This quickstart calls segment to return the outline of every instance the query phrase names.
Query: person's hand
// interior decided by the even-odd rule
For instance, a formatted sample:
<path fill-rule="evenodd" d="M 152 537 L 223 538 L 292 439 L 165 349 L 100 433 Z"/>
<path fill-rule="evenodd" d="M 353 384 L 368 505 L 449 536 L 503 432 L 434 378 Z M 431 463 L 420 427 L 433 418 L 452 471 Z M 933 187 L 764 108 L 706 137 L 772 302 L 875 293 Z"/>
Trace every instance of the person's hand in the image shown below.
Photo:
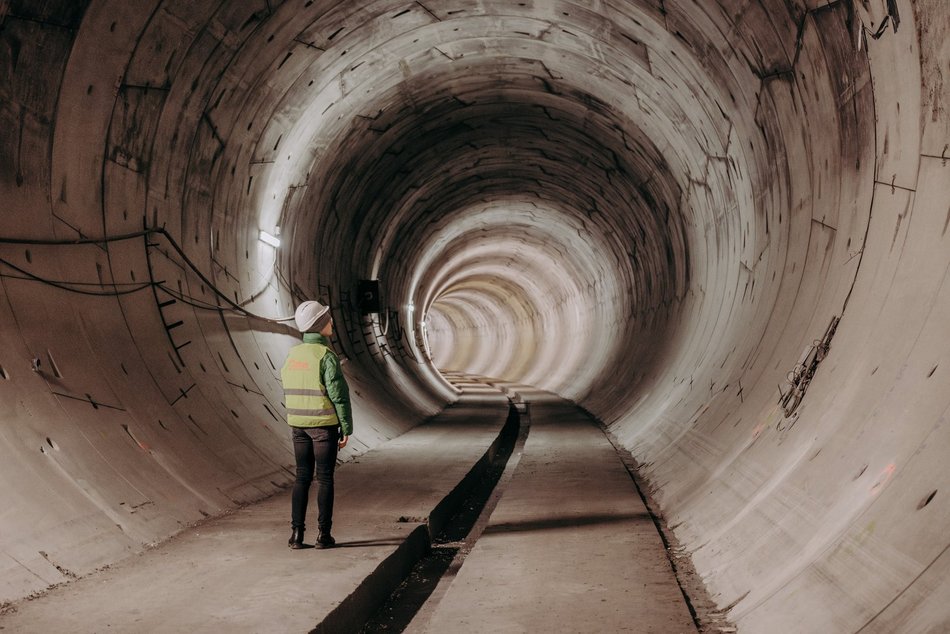
<path fill-rule="evenodd" d="M 347 445 L 349 436 L 343 435 L 340 439 L 338 445 L 339 449 L 343 448 Z"/>

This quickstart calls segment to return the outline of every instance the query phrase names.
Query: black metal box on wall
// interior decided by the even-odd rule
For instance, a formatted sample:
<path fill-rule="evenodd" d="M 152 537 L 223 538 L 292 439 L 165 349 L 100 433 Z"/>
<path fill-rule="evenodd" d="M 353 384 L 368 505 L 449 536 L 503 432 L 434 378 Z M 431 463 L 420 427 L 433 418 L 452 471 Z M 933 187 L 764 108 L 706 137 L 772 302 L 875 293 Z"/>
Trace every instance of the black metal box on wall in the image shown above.
<path fill-rule="evenodd" d="M 378 280 L 359 280 L 357 289 L 358 303 L 359 309 L 363 315 L 380 312 L 379 284 Z"/>

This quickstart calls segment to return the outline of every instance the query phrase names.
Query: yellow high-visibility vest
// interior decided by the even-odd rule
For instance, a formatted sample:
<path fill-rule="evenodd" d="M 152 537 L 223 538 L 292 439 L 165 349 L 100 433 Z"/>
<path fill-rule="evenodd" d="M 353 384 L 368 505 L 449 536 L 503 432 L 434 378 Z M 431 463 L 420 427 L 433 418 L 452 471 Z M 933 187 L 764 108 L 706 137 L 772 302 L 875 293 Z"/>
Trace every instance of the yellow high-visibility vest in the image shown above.
<path fill-rule="evenodd" d="M 312 427 L 335 426 L 340 424 L 333 402 L 329 398 L 321 374 L 321 363 L 324 357 L 329 351 L 327 347 L 316 343 L 303 343 L 292 348 L 281 372 L 287 411 L 287 423 L 295 427 Z"/>

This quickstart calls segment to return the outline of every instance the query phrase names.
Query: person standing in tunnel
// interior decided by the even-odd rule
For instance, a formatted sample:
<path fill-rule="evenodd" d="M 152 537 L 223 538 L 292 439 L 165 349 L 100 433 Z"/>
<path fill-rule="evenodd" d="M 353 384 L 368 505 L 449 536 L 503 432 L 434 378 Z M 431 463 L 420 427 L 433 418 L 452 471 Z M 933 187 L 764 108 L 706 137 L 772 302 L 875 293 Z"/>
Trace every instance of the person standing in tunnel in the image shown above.
<path fill-rule="evenodd" d="M 316 471 L 318 515 L 318 535 L 315 547 L 326 548 L 336 545 L 331 533 L 334 496 L 334 472 L 338 450 L 344 448 L 352 431 L 352 416 L 348 385 L 343 374 L 338 356 L 330 348 L 333 325 L 329 307 L 315 301 L 305 301 L 295 310 L 295 321 L 304 341 L 290 350 L 281 373 L 287 411 L 287 421 L 291 428 L 296 465 L 296 478 L 292 493 L 292 533 L 287 545 L 294 549 L 302 549 L 310 487 Z"/>

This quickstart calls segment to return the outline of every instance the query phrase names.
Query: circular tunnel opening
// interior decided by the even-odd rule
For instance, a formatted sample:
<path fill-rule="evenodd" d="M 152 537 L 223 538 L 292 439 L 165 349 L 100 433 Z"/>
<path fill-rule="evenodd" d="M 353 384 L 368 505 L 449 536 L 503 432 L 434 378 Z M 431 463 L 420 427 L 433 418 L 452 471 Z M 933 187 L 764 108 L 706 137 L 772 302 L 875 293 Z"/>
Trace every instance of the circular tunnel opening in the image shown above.
<path fill-rule="evenodd" d="M 615 373 L 619 356 L 643 372 L 663 344 L 689 280 L 689 259 L 679 183 L 654 143 L 625 113 L 630 104 L 615 106 L 564 79 L 538 78 L 530 62 L 508 58 L 503 47 L 454 59 L 439 56 L 395 89 L 363 97 L 362 108 L 377 115 L 340 130 L 338 139 L 327 142 L 329 160 L 307 169 L 311 179 L 321 183 L 299 201 L 308 214 L 294 230 L 295 234 L 313 232 L 319 261 L 310 263 L 341 288 L 350 288 L 359 276 L 380 278 L 385 296 L 409 333 L 405 347 L 414 362 L 532 383 L 574 395 L 588 394 L 599 377 Z M 330 215 L 343 219 L 347 238 L 321 231 Z M 334 278 L 333 261 L 345 263 Z"/>

